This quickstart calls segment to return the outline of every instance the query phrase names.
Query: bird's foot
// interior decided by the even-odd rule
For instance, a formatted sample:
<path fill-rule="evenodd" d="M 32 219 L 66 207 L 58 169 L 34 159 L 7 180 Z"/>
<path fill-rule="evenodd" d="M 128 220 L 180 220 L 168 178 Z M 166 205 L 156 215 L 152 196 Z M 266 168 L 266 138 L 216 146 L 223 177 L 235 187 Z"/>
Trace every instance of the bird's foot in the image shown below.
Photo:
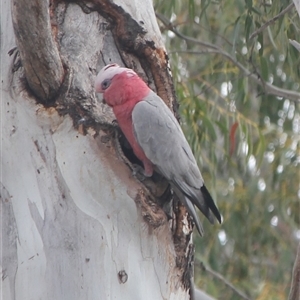
<path fill-rule="evenodd" d="M 22 65 L 21 59 L 20 58 L 19 51 L 17 47 L 15 47 L 13 48 L 8 51 L 8 55 L 11 56 L 13 55 L 13 64 L 12 71 L 13 73 L 17 71 L 18 71 L 18 70 Z"/>
<path fill-rule="evenodd" d="M 118 128 L 119 128 L 119 125 L 117 120 L 115 118 L 112 122 L 112 126 Z"/>
<path fill-rule="evenodd" d="M 134 177 L 138 179 L 138 180 L 142 182 L 143 181 L 148 178 L 152 176 L 150 174 L 150 176 L 146 174 L 146 173 L 143 168 L 144 167 L 140 167 L 142 166 L 136 164 L 132 164 L 132 173 Z"/>
<path fill-rule="evenodd" d="M 9 56 L 13 55 L 16 50 L 18 51 L 18 48 L 16 47 L 14 47 L 8 51 Z"/>

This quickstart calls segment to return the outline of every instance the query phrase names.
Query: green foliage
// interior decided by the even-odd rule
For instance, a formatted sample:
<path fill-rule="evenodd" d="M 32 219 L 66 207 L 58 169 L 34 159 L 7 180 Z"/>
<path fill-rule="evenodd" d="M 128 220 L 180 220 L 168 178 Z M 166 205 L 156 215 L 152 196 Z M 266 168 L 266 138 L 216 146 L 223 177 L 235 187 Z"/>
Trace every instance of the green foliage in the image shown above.
<path fill-rule="evenodd" d="M 196 261 L 202 261 L 221 274 L 237 288 L 253 299 L 275 300 L 287 299 L 291 278 L 291 270 L 295 255 L 297 242 L 296 235 L 300 236 L 300 169 L 300 122 L 299 101 L 267 92 L 266 83 L 271 84 L 281 89 L 299 92 L 300 53 L 289 44 L 289 38 L 300 42 L 300 19 L 293 7 L 261 30 L 262 26 L 279 14 L 290 5 L 290 1 L 276 0 L 272 1 L 232 0 L 221 1 L 205 0 L 156 1 L 155 10 L 169 19 L 179 32 L 200 42 L 213 44 L 218 50 L 178 37 L 161 23 L 161 28 L 171 60 L 171 65 L 179 103 L 183 128 L 198 161 L 207 185 L 217 202 L 225 222 L 220 226 L 211 226 L 205 221 L 205 238 L 195 238 L 196 248 Z M 242 299 L 235 292 L 200 268 L 196 268 L 196 284 L 218 299 Z M 253 81 L 250 74 L 256 75 L 259 81 Z M 240 63 L 249 74 L 241 71 Z"/>

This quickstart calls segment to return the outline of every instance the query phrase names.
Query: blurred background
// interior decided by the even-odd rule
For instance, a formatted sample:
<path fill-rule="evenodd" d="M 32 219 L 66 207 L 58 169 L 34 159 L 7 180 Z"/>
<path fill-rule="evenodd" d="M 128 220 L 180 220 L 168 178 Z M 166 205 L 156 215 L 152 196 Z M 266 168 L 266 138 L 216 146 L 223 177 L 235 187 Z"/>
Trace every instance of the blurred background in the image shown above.
<path fill-rule="evenodd" d="M 292 2 L 283 0 L 201 0 L 172 0 L 164 1 L 154 0 L 155 8 L 168 53 L 177 94 L 182 127 L 194 152 L 208 188 L 216 200 L 224 219 L 223 225 L 211 226 L 204 220 L 205 235 L 202 239 L 195 233 L 194 239 L 196 247 L 195 260 L 195 279 L 196 285 L 218 299 L 253 299 L 276 300 L 287 299 L 291 282 L 291 273 L 300 237 L 300 101 L 300 53 L 289 43 L 289 39 L 300 42 L 300 19 Z"/>

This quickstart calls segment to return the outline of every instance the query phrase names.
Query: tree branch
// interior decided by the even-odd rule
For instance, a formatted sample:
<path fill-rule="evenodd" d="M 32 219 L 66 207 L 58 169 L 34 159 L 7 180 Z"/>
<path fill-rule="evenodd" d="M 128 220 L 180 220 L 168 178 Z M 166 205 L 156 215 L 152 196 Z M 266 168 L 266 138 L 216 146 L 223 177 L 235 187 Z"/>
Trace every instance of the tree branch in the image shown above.
<path fill-rule="evenodd" d="M 216 299 L 202 291 L 202 290 L 199 289 L 195 289 L 195 295 L 194 300 L 216 300 Z"/>
<path fill-rule="evenodd" d="M 15 34 L 18 48 L 28 84 L 34 94 L 38 97 L 41 102 L 47 102 L 52 100 L 57 95 L 64 77 L 64 70 L 57 47 L 52 35 L 49 12 L 49 1 L 39 0 L 32 1 L 28 0 L 14 0 L 12 4 L 12 15 Z"/>
<path fill-rule="evenodd" d="M 204 265 L 204 263 L 202 262 L 197 261 L 196 264 L 197 265 L 201 267 L 201 269 L 207 272 L 214 277 L 222 282 L 234 292 L 242 298 L 242 299 L 247 300 L 252 300 L 248 296 L 241 291 L 239 290 L 230 282 L 219 273 L 215 271 Z"/>
<path fill-rule="evenodd" d="M 206 53 L 210 54 L 214 53 L 215 54 L 219 54 L 225 57 L 241 70 L 244 74 L 246 76 L 253 80 L 256 83 L 264 88 L 266 93 L 274 95 L 274 96 L 287 98 L 294 101 L 300 102 L 300 93 L 293 91 L 285 89 L 280 88 L 269 83 L 264 81 L 261 77 L 250 71 L 233 57 L 233 56 L 219 47 L 209 43 L 203 42 L 182 34 L 163 16 L 160 14 L 156 14 L 157 18 L 171 31 L 184 40 L 190 42 L 192 42 L 206 48 L 206 49 L 199 51 L 192 51 L 188 53 L 195 54 L 206 54 Z"/>
<path fill-rule="evenodd" d="M 294 6 L 294 3 L 290 3 L 288 6 L 277 15 L 265 23 L 259 28 L 251 34 L 249 38 L 250 40 L 252 39 L 260 33 L 265 29 L 272 24 L 286 13 L 290 11 Z"/>
<path fill-rule="evenodd" d="M 294 40 L 291 40 L 289 39 L 290 44 L 293 45 L 300 53 L 300 43 Z M 294 4 L 300 18 L 300 0 L 293 0 Z"/>
<path fill-rule="evenodd" d="M 299 300 L 300 298 L 300 243 L 299 243 L 296 257 L 293 269 L 292 280 L 290 292 L 288 300 Z"/>
<path fill-rule="evenodd" d="M 289 43 L 293 46 L 300 52 L 300 43 L 294 40 L 290 40 L 289 38 Z"/>
<path fill-rule="evenodd" d="M 293 0 L 293 1 L 295 5 L 295 7 L 297 11 L 299 16 L 300 16 L 300 0 Z"/>
<path fill-rule="evenodd" d="M 175 25 L 171 22 L 163 15 L 159 13 L 156 12 L 156 17 L 165 25 L 167 29 L 173 32 L 179 37 L 187 41 L 192 42 L 201 46 L 208 48 L 214 49 L 218 49 L 218 47 L 210 43 L 203 42 L 196 39 L 182 34 L 177 30 Z"/>

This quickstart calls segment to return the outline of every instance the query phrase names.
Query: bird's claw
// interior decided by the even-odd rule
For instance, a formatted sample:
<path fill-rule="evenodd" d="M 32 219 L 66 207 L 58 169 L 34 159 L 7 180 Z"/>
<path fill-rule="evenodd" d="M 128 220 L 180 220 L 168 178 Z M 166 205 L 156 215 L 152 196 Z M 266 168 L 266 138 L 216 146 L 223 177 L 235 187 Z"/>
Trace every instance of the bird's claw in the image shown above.
<path fill-rule="evenodd" d="M 14 47 L 8 51 L 8 55 L 10 56 L 17 50 L 18 52 L 18 48 L 16 47 Z"/>
<path fill-rule="evenodd" d="M 141 166 L 136 164 L 132 164 L 132 173 L 134 177 L 138 179 L 138 180 L 142 182 L 143 181 L 148 177 L 145 174 L 144 170 Z"/>
<path fill-rule="evenodd" d="M 119 127 L 118 121 L 115 119 L 112 121 L 112 126 L 115 127 Z"/>

